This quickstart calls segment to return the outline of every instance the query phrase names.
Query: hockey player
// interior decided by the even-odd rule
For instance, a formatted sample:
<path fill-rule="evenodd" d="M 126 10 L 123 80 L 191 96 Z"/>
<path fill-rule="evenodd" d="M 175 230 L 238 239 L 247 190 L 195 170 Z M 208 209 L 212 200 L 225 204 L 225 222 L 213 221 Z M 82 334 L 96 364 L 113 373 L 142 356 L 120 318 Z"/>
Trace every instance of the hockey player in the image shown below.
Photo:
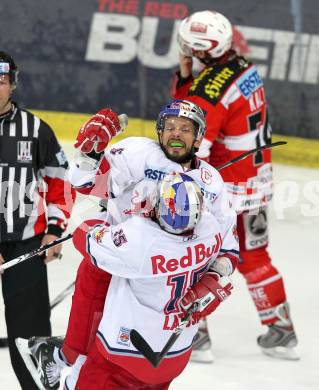
<path fill-rule="evenodd" d="M 205 118 L 203 113 L 195 104 L 184 101 L 173 101 L 160 112 L 157 122 L 157 131 L 159 135 L 159 143 L 146 138 L 136 137 L 128 138 L 108 148 L 105 154 L 101 152 L 107 145 L 110 138 L 120 131 L 121 127 L 117 116 L 112 110 L 102 110 L 92 118 L 80 131 L 76 145 L 81 151 L 70 170 L 70 180 L 77 189 L 83 193 L 93 193 L 101 197 L 108 197 L 107 220 L 113 224 L 122 221 L 133 214 L 149 214 L 151 201 L 150 196 L 160 179 L 170 172 L 185 172 L 194 175 L 203 195 L 205 206 L 223 228 L 221 236 L 222 242 L 216 269 L 222 276 L 229 276 L 236 266 L 238 255 L 236 248 L 228 245 L 229 239 L 233 240 L 235 229 L 234 223 L 235 217 L 234 211 L 230 208 L 227 192 L 219 173 L 206 162 L 197 160 L 194 156 L 205 131 Z M 92 265 L 87 261 L 83 261 L 79 268 L 67 334 L 61 353 L 55 352 L 55 358 L 47 361 L 49 368 L 54 362 L 63 365 L 64 359 L 73 364 L 78 355 L 87 355 L 92 339 L 91 335 L 96 333 L 108 286 L 105 275 L 94 269 L 94 290 L 88 291 L 85 276 Z M 58 380 L 58 375 L 50 381 L 43 380 L 54 388 Z M 30 344 L 35 345 L 37 341 L 33 340 Z M 67 388 L 72 388 L 69 380 Z M 98 221 L 92 221 L 93 226 Z M 45 341 L 42 345 L 46 348 Z"/>
<path fill-rule="evenodd" d="M 192 178 L 194 170 L 187 175 L 182 173 L 167 175 L 160 184 L 159 199 L 155 207 L 155 214 L 152 219 L 135 216 L 118 225 L 111 227 L 104 225 L 96 228 L 89 233 L 86 246 L 75 236 L 75 245 L 81 249 L 84 256 L 89 256 L 94 265 L 113 275 L 108 291 L 102 317 L 95 342 L 80 373 L 76 389 L 122 389 L 126 388 L 143 389 L 167 389 L 170 383 L 184 368 L 190 356 L 192 340 L 197 330 L 197 321 L 201 316 L 212 312 L 230 293 L 232 286 L 227 276 L 222 277 L 213 271 L 213 265 L 218 256 L 221 242 L 218 237 L 223 233 L 223 229 L 211 213 L 204 211 L 200 219 L 202 198 L 200 188 Z M 195 312 L 193 319 L 170 350 L 169 358 L 164 359 L 158 368 L 153 368 L 130 343 L 129 332 L 133 328 L 143 335 L 154 351 L 160 351 L 180 318 L 184 315 L 182 308 L 190 308 L 194 302 L 205 301 L 212 293 L 213 299 L 203 312 Z M 236 243 L 233 237 L 225 245 L 232 248 Z M 212 271 L 208 270 L 212 263 Z"/>
<path fill-rule="evenodd" d="M 244 58 L 237 55 L 232 46 L 232 27 L 228 19 L 219 13 L 210 11 L 196 12 L 183 20 L 180 26 L 178 38 L 180 46 L 180 69 L 177 73 L 174 83 L 174 98 L 187 99 L 197 104 L 206 112 L 207 130 L 199 151 L 198 155 L 213 166 L 217 166 L 237 156 L 243 152 L 271 142 L 271 129 L 268 117 L 263 83 L 255 66 Z M 241 261 L 238 268 L 245 278 L 248 288 L 257 310 L 262 324 L 268 326 L 268 332 L 258 337 L 257 343 L 265 353 L 272 356 L 290 359 L 298 358 L 293 347 L 298 343 L 291 319 L 282 277 L 272 263 L 267 250 L 268 242 L 267 206 L 272 196 L 272 175 L 271 154 L 270 149 L 258 152 L 244 160 L 222 170 L 221 174 L 227 185 L 232 198 L 232 203 L 238 214 L 238 228 Z M 212 359 L 209 355 L 211 343 L 204 323 L 199 338 L 198 353 L 194 352 L 191 359 L 198 360 Z M 194 78 L 192 72 L 193 57 L 200 60 L 205 67 L 198 76 Z"/>

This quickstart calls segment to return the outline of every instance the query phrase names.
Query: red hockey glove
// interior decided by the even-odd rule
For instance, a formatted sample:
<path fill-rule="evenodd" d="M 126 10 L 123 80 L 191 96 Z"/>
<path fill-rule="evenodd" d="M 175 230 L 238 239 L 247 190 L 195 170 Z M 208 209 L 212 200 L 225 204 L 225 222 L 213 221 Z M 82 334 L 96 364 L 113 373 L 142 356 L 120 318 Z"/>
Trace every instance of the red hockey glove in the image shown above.
<path fill-rule="evenodd" d="M 192 315 L 193 318 L 197 320 L 204 318 L 216 310 L 220 303 L 226 299 L 231 293 L 233 286 L 230 280 L 227 276 L 220 277 L 220 275 L 214 272 L 209 272 L 204 275 L 200 281 L 195 284 L 190 288 L 182 299 L 180 305 L 185 312 L 194 305 L 196 308 Z"/>
<path fill-rule="evenodd" d="M 117 114 L 110 109 L 102 109 L 96 114 L 92 116 L 86 124 L 82 126 L 76 139 L 75 148 L 79 148 L 83 153 L 90 153 L 94 149 L 96 153 L 101 153 L 105 149 L 112 138 L 122 130 L 119 119 Z"/>

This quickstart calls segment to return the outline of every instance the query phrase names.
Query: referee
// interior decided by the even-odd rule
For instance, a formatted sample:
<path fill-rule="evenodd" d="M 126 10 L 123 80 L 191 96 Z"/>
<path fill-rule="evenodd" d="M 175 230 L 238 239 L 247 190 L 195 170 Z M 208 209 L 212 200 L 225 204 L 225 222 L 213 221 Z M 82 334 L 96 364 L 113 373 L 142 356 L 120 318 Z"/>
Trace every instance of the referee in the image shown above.
<path fill-rule="evenodd" d="M 74 193 L 65 177 L 68 164 L 64 154 L 51 128 L 35 115 L 21 108 L 11 100 L 11 95 L 17 84 L 18 69 L 12 57 L 6 53 L 0 51 L 0 263 L 3 263 L 59 238 L 65 230 L 74 200 Z M 2 276 L 2 291 L 3 295 L 10 356 L 13 368 L 23 390 L 32 390 L 37 388 L 22 359 L 15 345 L 15 337 L 29 338 L 33 335 L 46 336 L 51 335 L 49 294 L 46 263 L 58 257 L 61 251 L 61 245 L 50 249 L 46 253 L 6 270 Z"/>

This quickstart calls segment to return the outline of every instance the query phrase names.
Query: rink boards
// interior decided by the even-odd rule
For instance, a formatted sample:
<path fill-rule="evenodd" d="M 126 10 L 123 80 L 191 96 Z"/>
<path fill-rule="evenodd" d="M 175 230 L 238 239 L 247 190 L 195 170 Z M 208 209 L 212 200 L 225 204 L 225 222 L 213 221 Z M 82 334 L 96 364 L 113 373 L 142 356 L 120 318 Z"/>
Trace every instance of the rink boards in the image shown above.
<path fill-rule="evenodd" d="M 304 167 L 319 168 L 319 140 L 315 140 L 283 135 L 273 135 L 273 141 L 285 140 L 289 142 L 283 147 L 279 147 L 273 150 L 273 162 Z M 80 128 L 89 118 L 91 114 L 84 114 L 48 111 L 32 110 L 32 112 L 51 125 L 55 132 L 59 140 L 63 140 L 70 141 L 75 140 L 77 133 Z M 137 118 L 130 118 L 128 126 L 124 133 L 116 138 L 116 141 L 129 136 L 144 136 L 152 138 L 156 138 L 155 126 L 155 122 L 150 120 L 145 120 Z"/>

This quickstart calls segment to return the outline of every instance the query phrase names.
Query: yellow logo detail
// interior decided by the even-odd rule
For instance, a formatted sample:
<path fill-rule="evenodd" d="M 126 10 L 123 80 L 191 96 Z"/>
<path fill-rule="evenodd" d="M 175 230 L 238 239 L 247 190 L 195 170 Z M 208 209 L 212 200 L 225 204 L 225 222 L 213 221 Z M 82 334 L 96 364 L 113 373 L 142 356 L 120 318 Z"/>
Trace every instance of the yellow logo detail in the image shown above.
<path fill-rule="evenodd" d="M 205 93 L 212 99 L 217 98 L 220 94 L 220 92 L 222 88 L 226 82 L 235 72 L 230 69 L 231 68 L 226 67 L 215 75 L 213 78 L 209 78 L 204 87 Z M 194 81 L 192 86 L 189 90 L 194 91 L 198 85 L 201 80 L 211 72 L 213 68 L 211 67 L 205 69 Z"/>
<path fill-rule="evenodd" d="M 215 77 L 214 78 L 210 78 L 205 86 L 205 92 L 211 99 L 216 98 L 220 95 L 220 92 L 223 86 L 226 82 L 234 73 L 230 68 L 226 67 L 221 72 L 217 73 Z"/>

